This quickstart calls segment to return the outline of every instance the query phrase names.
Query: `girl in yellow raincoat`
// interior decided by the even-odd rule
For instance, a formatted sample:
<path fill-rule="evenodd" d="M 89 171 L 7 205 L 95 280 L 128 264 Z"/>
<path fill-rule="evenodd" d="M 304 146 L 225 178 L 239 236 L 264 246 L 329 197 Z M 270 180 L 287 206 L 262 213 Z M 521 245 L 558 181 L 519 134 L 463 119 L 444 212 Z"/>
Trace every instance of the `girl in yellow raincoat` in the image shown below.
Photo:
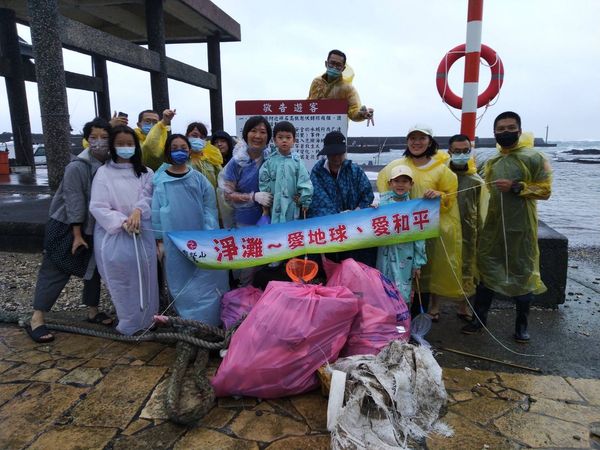
<path fill-rule="evenodd" d="M 456 198 L 458 187 L 457 176 L 444 164 L 448 158 L 447 153 L 437 152 L 438 145 L 433 136 L 432 130 L 426 125 L 414 125 L 407 134 L 407 149 L 403 158 L 393 161 L 383 168 L 378 175 L 377 186 L 379 192 L 387 191 L 387 182 L 392 168 L 400 164 L 406 165 L 412 169 L 414 185 L 411 191 L 411 198 L 440 198 L 440 237 L 426 240 L 426 248 L 428 263 L 421 269 L 420 286 L 423 293 L 429 293 L 435 296 L 452 297 L 462 297 L 461 281 L 462 277 L 462 238 L 459 213 Z M 439 321 L 439 310 L 437 304 L 433 304 L 429 312 L 433 321 Z M 418 314 L 418 302 L 414 302 L 412 310 L 413 315 Z M 425 295 L 423 299 L 425 308 L 429 297 Z"/>

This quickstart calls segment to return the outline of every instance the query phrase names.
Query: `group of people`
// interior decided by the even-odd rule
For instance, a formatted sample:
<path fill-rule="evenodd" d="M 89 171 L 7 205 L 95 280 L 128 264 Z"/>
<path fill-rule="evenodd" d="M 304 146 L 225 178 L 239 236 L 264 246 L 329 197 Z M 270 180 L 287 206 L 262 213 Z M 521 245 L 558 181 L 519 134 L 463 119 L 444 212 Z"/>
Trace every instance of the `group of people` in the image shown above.
<path fill-rule="evenodd" d="M 140 112 L 136 129 L 128 127 L 127 115 L 115 115 L 110 123 L 98 117 L 84 126 L 85 150 L 66 167 L 64 178 L 51 204 L 43 259 L 38 276 L 29 333 L 38 343 L 55 339 L 44 324 L 44 315 L 52 306 L 72 274 L 84 278 L 83 303 L 88 306 L 88 321 L 112 327 L 114 319 L 98 309 L 101 278 L 108 289 L 117 314 L 117 331 L 130 335 L 150 327 L 159 305 L 159 281 L 163 273 L 176 311 L 183 316 L 219 326 L 220 298 L 229 288 L 252 284 L 257 268 L 240 269 L 232 276 L 226 271 L 199 269 L 184 257 L 165 234 L 177 230 L 205 230 L 287 222 L 376 206 L 370 180 L 358 165 L 347 159 L 346 137 L 336 130 L 325 137 L 319 159 L 309 173 L 294 149 L 296 130 L 291 122 L 279 122 L 272 128 L 265 116 L 252 116 L 245 124 L 238 142 L 222 130 L 213 133 L 209 142 L 207 127 L 199 122 L 190 123 L 184 134 L 170 133 L 176 110 L 166 109 L 161 116 L 152 109 Z M 463 134 L 451 137 L 448 152 L 441 151 L 429 126 L 416 125 L 408 130 L 405 156 L 386 165 L 377 176 L 380 205 L 417 198 L 440 199 L 440 237 L 371 249 L 354 250 L 331 255 L 334 260 L 351 258 L 377 268 L 395 283 L 414 315 L 419 312 L 419 304 L 412 299 L 417 286 L 421 303 L 435 322 L 440 320 L 440 299 L 462 299 L 457 315 L 468 322 L 461 331 L 473 335 L 485 325 L 494 292 L 516 299 L 515 340 L 528 341 L 527 318 L 533 295 L 546 289 L 540 279 L 535 200 L 548 198 L 551 191 L 551 169 L 542 154 L 532 149 L 532 137 L 521 132 L 521 119 L 515 112 L 504 112 L 493 123 L 499 154 L 485 163 L 484 180 L 478 175 L 469 138 Z M 327 72 L 312 82 L 310 98 L 339 95 L 348 100 L 350 119 L 359 120 L 372 118 L 373 110 L 361 105 L 355 90 L 341 77 L 347 60 L 343 53 L 333 49 L 326 62 Z M 475 315 L 464 300 L 473 299 Z"/>

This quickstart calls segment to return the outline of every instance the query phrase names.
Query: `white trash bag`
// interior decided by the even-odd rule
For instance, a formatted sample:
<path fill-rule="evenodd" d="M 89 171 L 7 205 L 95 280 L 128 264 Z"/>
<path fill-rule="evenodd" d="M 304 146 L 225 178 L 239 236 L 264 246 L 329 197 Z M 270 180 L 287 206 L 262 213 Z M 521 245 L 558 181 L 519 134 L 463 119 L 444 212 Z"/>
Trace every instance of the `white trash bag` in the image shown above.
<path fill-rule="evenodd" d="M 450 436 L 454 433 L 449 426 L 439 420 L 441 414 L 447 403 L 447 395 L 442 378 L 442 370 L 434 358 L 430 349 L 392 340 L 378 355 L 358 355 L 339 359 L 330 368 L 345 373 L 345 401 L 344 406 L 328 409 L 328 423 L 331 433 L 331 449 L 409 449 L 408 444 L 420 442 L 431 433 Z M 332 381 L 331 392 L 340 391 L 337 385 L 344 377 L 337 376 Z"/>

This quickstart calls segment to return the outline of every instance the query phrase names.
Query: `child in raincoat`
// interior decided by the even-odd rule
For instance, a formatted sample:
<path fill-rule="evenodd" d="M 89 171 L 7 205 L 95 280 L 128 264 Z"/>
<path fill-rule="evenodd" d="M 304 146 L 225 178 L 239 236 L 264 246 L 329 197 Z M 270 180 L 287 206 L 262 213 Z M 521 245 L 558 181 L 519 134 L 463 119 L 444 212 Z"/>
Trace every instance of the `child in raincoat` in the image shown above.
<path fill-rule="evenodd" d="M 377 179 L 377 187 L 380 192 L 386 191 L 391 169 L 398 165 L 406 165 L 412 169 L 414 184 L 410 192 L 413 198 L 440 198 L 440 237 L 426 240 L 426 247 L 428 262 L 421 271 L 420 284 L 423 294 L 431 294 L 432 298 L 431 307 L 428 311 L 435 323 L 440 319 L 438 297 L 463 298 L 461 282 L 462 278 L 462 238 L 459 212 L 456 200 L 458 185 L 457 176 L 444 164 L 448 158 L 448 153 L 437 151 L 438 146 L 428 125 L 413 125 L 407 134 L 407 149 L 403 158 L 393 161 L 381 170 Z M 423 305 L 426 309 L 429 302 L 429 295 L 422 295 Z M 414 302 L 411 309 L 413 316 L 419 313 L 418 305 Z"/>
<path fill-rule="evenodd" d="M 164 154 L 166 162 L 157 172 L 153 180 L 154 190 L 152 201 L 152 228 L 155 233 L 159 258 L 164 255 L 164 264 L 169 291 L 174 300 L 174 307 L 182 318 L 201 321 L 217 327 L 220 323 L 220 298 L 229 289 L 227 271 L 200 269 L 184 256 L 168 237 L 167 232 L 179 230 L 210 230 L 219 228 L 217 208 L 214 188 L 204 175 L 188 166 L 192 150 L 189 140 L 181 134 L 174 134 L 167 140 Z"/>
<path fill-rule="evenodd" d="M 377 260 L 377 269 L 383 273 L 387 278 L 393 281 L 407 304 L 411 303 L 412 282 L 413 278 L 419 278 L 422 266 L 426 264 L 427 260 L 424 240 L 410 242 L 378 247 Z M 381 194 L 380 205 L 410 200 L 409 192 L 413 185 L 412 179 L 413 175 L 412 170 L 408 167 L 401 164 L 392 169 L 389 178 L 389 191 Z"/>
<path fill-rule="evenodd" d="M 273 204 L 271 208 L 263 208 L 263 215 L 270 215 L 271 223 L 283 223 L 295 220 L 300 217 L 301 211 L 305 213 L 310 205 L 313 192 L 313 188 L 308 171 L 297 153 L 291 151 L 295 143 L 296 130 L 292 123 L 285 121 L 277 123 L 273 130 L 274 141 L 278 151 L 271 154 L 261 167 L 259 171 L 259 188 L 261 192 L 267 192 L 273 194 Z"/>
<path fill-rule="evenodd" d="M 467 135 L 457 134 L 450 138 L 448 152 L 450 156 L 449 168 L 458 176 L 458 192 L 457 197 L 461 220 L 462 242 L 462 282 L 464 293 L 467 297 L 473 297 L 478 282 L 477 263 L 476 265 L 479 232 L 481 228 L 484 206 L 483 198 L 487 193 L 483 179 L 477 173 L 476 165 L 471 153 L 471 142 Z M 460 319 L 467 321 L 472 320 L 471 310 L 465 300 L 457 314 Z"/>
<path fill-rule="evenodd" d="M 117 331 L 127 335 L 131 335 L 152 325 L 154 316 L 158 311 L 159 297 L 158 293 L 156 248 L 151 226 L 152 170 L 142 165 L 141 147 L 134 130 L 125 126 L 119 126 L 112 129 L 109 141 L 111 159 L 103 166 L 99 168 L 93 181 L 89 211 L 96 220 L 94 231 L 94 253 L 100 274 L 107 286 L 117 313 L 118 320 Z"/>

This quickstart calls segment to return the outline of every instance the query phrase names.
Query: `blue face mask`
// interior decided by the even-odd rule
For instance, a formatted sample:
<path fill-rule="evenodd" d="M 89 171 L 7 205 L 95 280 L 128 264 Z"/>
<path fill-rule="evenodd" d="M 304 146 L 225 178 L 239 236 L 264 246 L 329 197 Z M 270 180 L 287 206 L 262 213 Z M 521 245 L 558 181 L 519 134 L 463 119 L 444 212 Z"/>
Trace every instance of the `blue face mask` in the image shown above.
<path fill-rule="evenodd" d="M 115 150 L 118 156 L 124 159 L 130 159 L 135 153 L 135 147 L 115 147 Z"/>
<path fill-rule="evenodd" d="M 185 150 L 175 150 L 171 151 L 171 158 L 174 164 L 177 165 L 185 164 L 187 161 L 189 156 L 187 151 Z"/>
<path fill-rule="evenodd" d="M 402 201 L 408 200 L 409 198 L 409 191 L 399 195 L 393 191 L 394 199 Z"/>
<path fill-rule="evenodd" d="M 470 154 L 456 153 L 458 154 L 453 154 L 451 155 L 451 159 L 452 163 L 456 166 L 463 166 L 467 165 L 469 160 L 471 156 Z"/>
<path fill-rule="evenodd" d="M 328 67 L 326 71 L 327 76 L 330 78 L 338 78 L 342 75 L 342 71 L 341 71 L 338 69 L 330 67 Z"/>
<path fill-rule="evenodd" d="M 188 137 L 191 147 L 192 151 L 197 152 L 202 151 L 206 145 L 206 141 L 202 138 L 198 138 L 190 137 L 189 139 Z"/>
<path fill-rule="evenodd" d="M 146 135 L 148 134 L 153 126 L 153 124 L 149 123 L 143 123 L 141 129 L 143 134 Z"/>

